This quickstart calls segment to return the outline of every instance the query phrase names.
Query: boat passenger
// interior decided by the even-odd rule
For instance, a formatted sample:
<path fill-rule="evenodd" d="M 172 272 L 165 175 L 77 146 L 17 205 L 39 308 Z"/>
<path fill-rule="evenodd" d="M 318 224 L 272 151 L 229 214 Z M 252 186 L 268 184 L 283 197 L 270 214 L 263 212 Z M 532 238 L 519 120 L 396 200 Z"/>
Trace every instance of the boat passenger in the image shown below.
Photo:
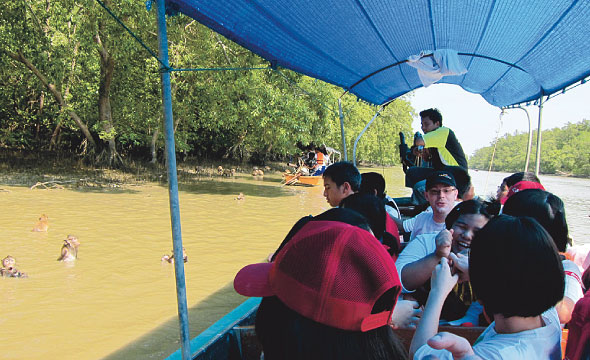
<path fill-rule="evenodd" d="M 455 179 L 457 188 L 457 198 L 454 204 L 455 205 L 462 201 L 473 199 L 475 198 L 474 186 L 472 185 L 471 178 L 467 171 L 460 167 L 456 167 L 448 166 L 450 167 L 445 167 L 444 171 L 449 171 Z M 404 230 L 413 228 L 413 223 L 416 219 L 416 217 L 405 220 Z M 423 211 L 432 213 L 432 207 L 427 203 L 427 208 Z M 400 223 L 402 222 L 396 219 L 396 223 Z"/>
<path fill-rule="evenodd" d="M 398 256 L 401 248 L 399 233 L 396 225 L 386 212 L 385 207 L 382 200 L 371 194 L 367 194 L 355 193 L 343 199 L 340 204 L 340 207 L 350 209 L 356 211 L 365 217 L 369 222 L 372 231 L 375 237 L 387 247 L 389 252 L 395 260 Z"/>
<path fill-rule="evenodd" d="M 541 183 L 538 177 L 534 173 L 530 172 L 517 172 L 503 179 L 502 183 L 498 188 L 496 199 L 503 205 L 506 201 L 508 197 L 509 189 L 517 183 L 524 181 L 536 183 L 540 185 Z M 541 184 L 541 188 L 544 190 Z"/>
<path fill-rule="evenodd" d="M 412 202 L 416 205 L 424 204 L 428 201 L 422 196 L 426 178 L 434 171 L 441 170 L 446 166 L 459 166 L 466 170 L 469 168 L 462 148 L 453 131 L 446 127 L 442 126 L 442 115 L 438 109 L 428 109 L 420 112 L 421 122 L 421 127 L 424 133 L 423 140 L 417 139 L 415 146 L 412 149 L 415 154 L 419 156 L 426 150 L 431 155 L 432 167 L 410 167 L 406 172 L 406 187 L 410 187 L 414 189 L 412 196 Z"/>
<path fill-rule="evenodd" d="M 396 203 L 390 196 L 386 194 L 385 189 L 386 184 L 383 175 L 374 172 L 361 173 L 361 179 L 362 177 L 359 193 L 366 193 L 377 196 L 379 198 L 384 202 L 387 213 L 393 218 L 401 219 L 401 215 L 398 208 Z"/>
<path fill-rule="evenodd" d="M 15 264 L 16 262 L 15 258 L 9 255 L 2 260 L 2 268 L 0 268 L 0 276 L 7 277 L 21 277 L 25 278 L 28 277 L 26 273 L 24 273 L 15 268 Z"/>
<path fill-rule="evenodd" d="M 586 291 L 585 296 L 577 302 L 574 308 L 571 321 L 568 324 L 568 335 L 565 353 L 565 359 L 570 360 L 586 360 L 590 359 L 590 291 Z M 585 273 L 590 274 L 587 270 Z"/>
<path fill-rule="evenodd" d="M 359 191 L 361 183 L 361 175 L 356 166 L 349 162 L 342 161 L 331 165 L 323 172 L 324 192 L 324 196 L 329 204 L 333 207 L 337 207 L 344 198 Z"/>
<path fill-rule="evenodd" d="M 405 232 L 411 232 L 410 240 L 415 239 L 417 235 L 438 232 L 445 228 L 445 219 L 447 215 L 456 204 L 458 192 L 453 174 L 447 171 L 438 171 L 430 174 L 426 181 L 426 190 L 425 195 L 430 205 L 432 211 L 426 211 L 419 214 L 413 218 L 403 221 L 395 220 L 397 225 Z"/>
<path fill-rule="evenodd" d="M 405 293 L 424 305 L 430 291 L 430 279 L 433 271 L 441 259 L 448 259 L 452 266 L 453 272 L 459 274 L 461 282 L 446 299 L 442 315 L 443 319 L 454 325 L 459 325 L 470 322 L 474 325 L 478 324 L 479 312 L 477 308 L 470 312 L 467 319 L 466 314 L 472 303 L 476 300 L 473 294 L 469 283 L 468 272 L 469 251 L 473 237 L 488 221 L 492 216 L 486 212 L 486 204 L 480 200 L 469 200 L 456 205 L 444 220 L 446 228 L 438 233 L 423 234 L 417 237 L 406 246 L 396 261 L 396 265 Z"/>
<path fill-rule="evenodd" d="M 318 176 L 323 174 L 327 167 L 328 161 L 328 154 L 326 149 L 324 145 L 319 147 L 315 148 L 315 159 L 316 163 L 314 167 L 313 168 L 314 172 L 313 170 L 312 176 Z"/>
<path fill-rule="evenodd" d="M 469 260 L 469 276 L 473 290 L 494 320 L 480 336 L 473 348 L 467 347 L 460 358 L 476 355 L 483 359 L 537 359 L 561 360 L 561 328 L 554 306 L 563 297 L 564 277 L 562 263 L 554 243 L 545 229 L 533 218 L 502 215 L 491 220 L 473 238 Z M 460 276 L 452 273 L 448 261 L 442 258 L 432 275 L 432 288 L 421 320 L 414 335 L 409 353 L 415 359 L 423 359 L 430 355 L 442 359 L 454 359 L 450 351 L 434 349 L 427 344 L 428 339 L 434 345 L 439 339 L 433 338 L 437 332 L 440 313 L 445 299 L 455 286 Z M 437 346 L 444 348 L 451 343 L 457 344 L 456 338 L 451 342 Z M 528 254 L 524 258 L 519 254 Z"/>
<path fill-rule="evenodd" d="M 263 296 L 256 318 L 256 334 L 262 346 L 265 360 L 284 359 L 302 360 L 307 359 L 339 360 L 366 359 L 407 359 L 407 353 L 389 325 L 398 294 L 401 288 L 393 260 L 371 233 L 358 227 L 337 221 L 309 221 L 279 253 L 275 262 L 249 265 L 240 270 L 234 281 L 235 291 L 246 296 Z"/>
<path fill-rule="evenodd" d="M 568 323 L 571 318 L 574 307 L 577 301 L 583 297 L 583 285 L 581 279 L 582 275 L 577 265 L 572 261 L 567 259 L 565 255 L 567 248 L 572 242 L 568 234 L 568 227 L 565 214 L 564 203 L 558 196 L 540 189 L 528 189 L 514 193 L 506 202 L 503 209 L 504 214 L 515 216 L 529 216 L 538 221 L 551 236 L 560 254 L 565 272 L 565 289 L 562 300 L 555 306 L 562 324 Z M 518 182 L 516 186 L 523 182 Z"/>

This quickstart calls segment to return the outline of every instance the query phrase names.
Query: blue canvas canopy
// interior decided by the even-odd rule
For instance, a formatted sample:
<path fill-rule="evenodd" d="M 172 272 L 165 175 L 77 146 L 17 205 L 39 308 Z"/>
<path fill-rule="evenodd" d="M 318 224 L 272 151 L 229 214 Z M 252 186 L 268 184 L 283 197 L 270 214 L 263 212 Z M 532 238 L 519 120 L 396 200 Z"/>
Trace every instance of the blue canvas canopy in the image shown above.
<path fill-rule="evenodd" d="M 467 91 L 480 94 L 491 104 L 499 107 L 530 101 L 558 91 L 590 76 L 590 1 L 572 0 L 471 0 L 173 0 L 167 0 L 167 11 L 180 11 L 275 64 L 339 86 L 373 104 L 383 104 L 423 85 L 415 70 L 405 62 L 409 56 L 440 49 L 454 49 L 468 71 L 465 75 L 444 77 L 440 82 L 459 85 Z"/>

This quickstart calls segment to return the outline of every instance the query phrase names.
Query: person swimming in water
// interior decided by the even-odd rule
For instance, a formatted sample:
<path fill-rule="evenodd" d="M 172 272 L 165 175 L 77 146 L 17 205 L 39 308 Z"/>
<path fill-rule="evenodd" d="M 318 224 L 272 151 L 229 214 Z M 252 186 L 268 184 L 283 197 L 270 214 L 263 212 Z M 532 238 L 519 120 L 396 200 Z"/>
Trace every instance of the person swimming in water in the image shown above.
<path fill-rule="evenodd" d="M 78 248 L 80 244 L 78 238 L 73 235 L 68 235 L 64 242 L 61 249 L 61 253 L 57 260 L 60 261 L 67 261 L 65 262 L 73 261 L 77 259 Z"/>
<path fill-rule="evenodd" d="M 0 270 L 0 275 L 4 277 L 21 277 L 25 278 L 28 277 L 25 273 L 21 272 L 15 268 L 15 264 L 16 262 L 15 258 L 9 255 L 2 260 L 2 267 Z"/>

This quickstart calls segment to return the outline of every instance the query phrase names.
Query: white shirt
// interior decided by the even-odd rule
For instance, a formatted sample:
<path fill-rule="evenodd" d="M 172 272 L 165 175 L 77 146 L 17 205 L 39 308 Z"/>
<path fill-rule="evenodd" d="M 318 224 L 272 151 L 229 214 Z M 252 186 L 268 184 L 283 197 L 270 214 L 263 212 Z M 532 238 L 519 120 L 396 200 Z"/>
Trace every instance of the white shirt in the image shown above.
<path fill-rule="evenodd" d="M 405 266 L 421 259 L 432 253 L 434 253 L 436 249 L 436 244 L 435 240 L 437 233 L 430 233 L 428 234 L 423 234 L 418 236 L 412 241 L 410 241 L 400 254 L 395 263 L 398 273 L 400 279 L 402 279 L 402 271 Z M 405 293 L 413 292 L 413 290 L 409 290 L 404 287 L 403 280 L 402 282 L 402 286 Z"/>
<path fill-rule="evenodd" d="M 563 260 L 562 262 L 565 274 L 565 282 L 564 297 L 567 297 L 575 303 L 584 296 L 583 289 L 583 285 L 581 279 L 581 274 L 578 266 L 573 262 L 569 260 Z"/>
<path fill-rule="evenodd" d="M 486 360 L 510 360 L 515 359 L 538 360 L 561 360 L 561 330 L 558 315 L 554 307 L 541 314 L 545 326 L 534 329 L 511 334 L 498 334 L 495 330 L 495 322 L 492 322 L 480 336 L 473 347 L 475 354 Z M 418 349 L 414 356 L 414 360 L 421 359 L 429 355 L 435 355 L 441 360 L 451 360 L 454 358 L 448 350 L 435 350 L 426 344 Z"/>
<path fill-rule="evenodd" d="M 444 229 L 446 227 L 444 222 L 440 223 L 435 222 L 433 216 L 433 212 L 424 211 L 413 218 L 404 221 L 403 224 L 404 230 L 411 233 L 410 241 L 414 240 L 418 235 L 436 232 L 437 233 Z"/>

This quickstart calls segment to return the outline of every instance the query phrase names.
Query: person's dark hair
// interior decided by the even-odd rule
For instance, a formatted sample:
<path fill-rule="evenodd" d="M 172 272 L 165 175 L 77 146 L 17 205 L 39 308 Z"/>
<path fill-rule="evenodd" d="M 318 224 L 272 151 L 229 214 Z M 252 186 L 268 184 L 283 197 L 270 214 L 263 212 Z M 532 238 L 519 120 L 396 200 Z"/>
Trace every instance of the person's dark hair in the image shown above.
<path fill-rule="evenodd" d="M 458 193 L 457 197 L 462 200 L 467 191 L 471 188 L 472 184 L 471 182 L 471 178 L 468 172 L 463 168 L 459 166 L 447 166 L 443 169 L 451 172 L 455 180 L 457 186 Z"/>
<path fill-rule="evenodd" d="M 461 202 L 454 207 L 445 218 L 445 222 L 446 228 L 450 230 L 461 215 L 476 214 L 480 214 L 487 218 L 491 220 L 492 216 L 487 210 L 487 203 L 479 199 L 474 199 Z"/>
<path fill-rule="evenodd" d="M 566 220 L 564 205 L 563 201 L 555 195 L 549 192 L 538 189 L 528 189 L 516 193 L 507 200 L 502 211 L 505 214 L 515 216 L 529 216 L 535 218 L 545 229 L 551 235 L 559 252 L 565 252 L 568 244 L 571 245 L 571 240 L 568 235 L 568 226 Z"/>
<path fill-rule="evenodd" d="M 517 183 L 521 181 L 529 181 L 539 183 L 541 183 L 539 179 L 534 173 L 530 172 L 519 172 L 511 175 L 503 179 L 503 183 L 509 188 Z"/>
<path fill-rule="evenodd" d="M 278 253 L 295 235 L 303 227 L 310 221 L 337 221 L 346 223 L 360 228 L 367 231 L 372 230 L 370 223 L 362 214 L 352 209 L 338 208 L 332 208 L 314 217 L 310 215 L 302 218 L 292 227 L 286 236 L 273 255 L 270 261 L 274 261 Z"/>
<path fill-rule="evenodd" d="M 397 256 L 401 251 L 398 240 L 394 236 L 398 234 L 391 234 L 386 231 L 386 219 L 389 215 L 387 214 L 383 200 L 372 194 L 367 194 L 355 193 L 343 199 L 339 206 L 342 208 L 349 209 L 357 212 L 367 219 L 374 235 L 378 239 L 385 245 L 389 247 L 388 253 L 393 256 Z"/>
<path fill-rule="evenodd" d="M 590 267 L 589 267 L 583 272 L 582 277 L 582 283 L 585 289 L 585 293 L 586 292 L 590 289 Z"/>
<path fill-rule="evenodd" d="M 380 239 L 385 231 L 385 216 L 388 216 L 385 210 L 384 202 L 374 195 L 368 194 L 355 193 L 343 199 L 340 204 L 340 208 L 350 209 L 359 213 L 367 219 L 371 227 L 371 229 L 376 238 Z"/>
<path fill-rule="evenodd" d="M 440 127 L 441 125 L 442 127 L 442 116 L 440 112 L 437 108 L 432 108 L 421 111 L 420 114 L 419 112 L 420 117 L 427 117 L 434 123 L 438 122 Z"/>
<path fill-rule="evenodd" d="M 345 360 L 368 359 L 372 360 L 407 359 L 407 353 L 390 326 L 383 326 L 366 332 L 342 330 L 324 325 L 304 317 L 286 306 L 275 296 L 263 298 L 256 316 L 255 328 L 257 336 L 262 346 L 266 360 L 304 360 L 308 359 Z M 373 313 L 377 313 L 391 307 L 395 300 L 388 290 L 374 306 Z"/>
<path fill-rule="evenodd" d="M 471 285 L 475 294 L 481 300 L 488 314 L 500 314 L 506 317 L 516 316 L 527 317 L 538 316 L 559 302 L 563 297 L 565 283 L 563 265 L 554 243 L 547 231 L 532 217 L 515 217 L 507 215 L 501 215 L 489 221 L 472 239 L 469 260 L 469 273 Z"/>
<path fill-rule="evenodd" d="M 359 193 L 365 193 L 375 195 L 381 199 L 385 197 L 385 185 L 386 185 L 384 177 L 380 174 L 375 172 L 369 172 L 361 174 L 361 179 L 362 177 Z"/>
<path fill-rule="evenodd" d="M 324 178 L 329 177 L 338 187 L 347 182 L 351 185 L 351 190 L 355 192 L 359 191 L 361 183 L 361 175 L 358 169 L 353 164 L 349 162 L 341 161 L 342 162 L 337 162 L 327 167 L 323 174 Z"/>

